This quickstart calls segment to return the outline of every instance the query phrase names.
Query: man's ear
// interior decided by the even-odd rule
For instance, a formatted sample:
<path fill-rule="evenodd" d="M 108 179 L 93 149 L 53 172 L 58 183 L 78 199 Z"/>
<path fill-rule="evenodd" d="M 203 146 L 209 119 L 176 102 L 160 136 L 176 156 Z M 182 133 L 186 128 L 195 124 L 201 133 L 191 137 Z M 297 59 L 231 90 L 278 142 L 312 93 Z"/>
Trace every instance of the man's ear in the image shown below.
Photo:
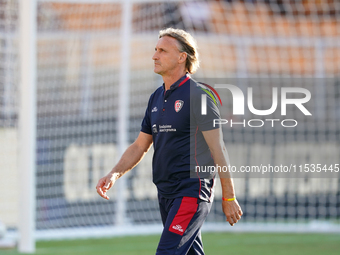
<path fill-rule="evenodd" d="M 185 62 L 187 57 L 187 53 L 185 52 L 181 52 L 180 55 L 179 59 L 179 63 L 184 63 Z"/>

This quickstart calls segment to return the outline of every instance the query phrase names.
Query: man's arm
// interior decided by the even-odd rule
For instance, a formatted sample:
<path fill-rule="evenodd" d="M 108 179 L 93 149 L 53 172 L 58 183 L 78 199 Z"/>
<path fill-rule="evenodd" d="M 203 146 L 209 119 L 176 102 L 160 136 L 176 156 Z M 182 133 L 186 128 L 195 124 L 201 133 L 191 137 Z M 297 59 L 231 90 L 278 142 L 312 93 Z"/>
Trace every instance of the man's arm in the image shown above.
<path fill-rule="evenodd" d="M 100 196 L 108 200 L 110 199 L 105 193 L 114 185 L 115 181 L 119 178 L 138 164 L 149 149 L 152 144 L 152 135 L 144 133 L 145 132 L 140 132 L 135 142 L 128 147 L 114 168 L 105 176 L 99 180 L 97 186 L 96 185 L 97 192 Z"/>
<path fill-rule="evenodd" d="M 223 139 L 221 128 L 217 129 L 206 131 L 202 132 L 205 139 L 209 147 L 213 157 L 215 164 L 216 164 L 222 167 L 224 166 L 228 166 L 228 156 L 227 151 L 224 144 Z M 223 211 L 227 218 L 227 220 L 232 227 L 240 219 L 243 213 L 236 199 L 233 201 L 222 201 L 222 207 Z M 219 173 L 222 189 L 222 196 L 225 198 L 234 198 L 235 194 L 233 182 L 229 172 Z"/>

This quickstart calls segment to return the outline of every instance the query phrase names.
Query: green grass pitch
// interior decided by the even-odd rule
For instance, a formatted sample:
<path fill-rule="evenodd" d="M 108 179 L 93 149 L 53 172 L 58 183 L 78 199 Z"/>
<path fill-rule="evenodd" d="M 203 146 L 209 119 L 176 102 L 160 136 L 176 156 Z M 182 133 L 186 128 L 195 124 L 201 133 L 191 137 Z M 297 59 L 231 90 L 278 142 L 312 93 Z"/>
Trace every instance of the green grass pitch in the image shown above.
<path fill-rule="evenodd" d="M 219 255 L 232 254 L 243 255 L 247 254 L 256 255 L 265 255 L 269 254 L 282 255 L 299 255 L 303 254 L 314 255 L 340 255 L 340 234 L 314 234 L 252 233 L 203 233 L 203 238 L 206 255 Z M 155 250 L 160 236 L 152 236 L 138 236 L 97 239 L 70 240 L 66 241 L 47 241 L 37 242 L 36 254 L 57 255 L 117 255 L 150 255 L 155 254 Z M 12 255 L 19 254 L 15 248 L 10 250 L 0 250 L 0 255 Z"/>

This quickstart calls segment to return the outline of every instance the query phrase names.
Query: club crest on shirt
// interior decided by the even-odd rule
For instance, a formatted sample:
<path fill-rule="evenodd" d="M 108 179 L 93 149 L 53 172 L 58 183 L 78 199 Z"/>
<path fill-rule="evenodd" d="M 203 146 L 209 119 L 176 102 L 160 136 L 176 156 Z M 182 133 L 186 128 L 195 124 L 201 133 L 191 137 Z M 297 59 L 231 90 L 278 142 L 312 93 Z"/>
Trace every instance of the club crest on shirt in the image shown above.
<path fill-rule="evenodd" d="M 181 100 L 176 100 L 174 106 L 176 112 L 179 112 L 182 108 L 184 104 L 185 103 Z"/>

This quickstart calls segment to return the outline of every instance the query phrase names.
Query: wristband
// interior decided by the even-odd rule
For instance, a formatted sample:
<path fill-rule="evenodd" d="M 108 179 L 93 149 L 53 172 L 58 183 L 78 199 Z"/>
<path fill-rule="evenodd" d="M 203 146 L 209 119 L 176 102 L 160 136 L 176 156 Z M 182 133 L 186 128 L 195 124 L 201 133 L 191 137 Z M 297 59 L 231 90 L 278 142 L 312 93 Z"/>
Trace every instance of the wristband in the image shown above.
<path fill-rule="evenodd" d="M 223 197 L 222 196 L 222 200 L 225 201 L 234 201 L 236 198 L 237 197 L 229 198 L 228 199 Z"/>

